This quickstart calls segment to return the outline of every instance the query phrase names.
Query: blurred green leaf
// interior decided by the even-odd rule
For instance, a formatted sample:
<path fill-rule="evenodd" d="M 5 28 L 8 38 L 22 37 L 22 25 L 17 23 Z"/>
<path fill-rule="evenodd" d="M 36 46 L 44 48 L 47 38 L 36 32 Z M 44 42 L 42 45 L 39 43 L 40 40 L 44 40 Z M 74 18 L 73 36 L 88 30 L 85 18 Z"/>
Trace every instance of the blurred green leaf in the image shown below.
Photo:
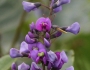
<path fill-rule="evenodd" d="M 89 56 L 90 50 L 90 34 L 80 34 L 80 35 L 76 37 L 71 40 L 70 39 L 67 43 L 68 47 L 69 47 L 74 50 L 74 54 L 75 58 L 74 64 L 75 70 L 90 70 L 90 54 Z"/>
<path fill-rule="evenodd" d="M 14 59 L 10 58 L 10 55 L 6 55 L 1 58 L 0 59 L 0 70 L 8 70 L 10 67 L 12 63 L 16 61 L 16 59 Z"/>

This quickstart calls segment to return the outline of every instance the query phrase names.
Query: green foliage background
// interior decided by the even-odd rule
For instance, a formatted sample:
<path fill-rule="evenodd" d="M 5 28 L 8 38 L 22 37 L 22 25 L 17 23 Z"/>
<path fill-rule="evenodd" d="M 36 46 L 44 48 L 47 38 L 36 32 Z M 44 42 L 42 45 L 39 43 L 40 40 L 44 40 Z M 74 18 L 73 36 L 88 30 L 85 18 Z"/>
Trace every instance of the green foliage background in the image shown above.
<path fill-rule="evenodd" d="M 71 0 L 71 3 L 69 4 L 63 5 L 63 10 L 61 12 L 57 13 L 55 19 L 53 20 L 53 24 L 56 24 L 60 26 L 68 26 L 75 22 L 79 22 L 81 27 L 80 33 L 78 35 L 74 35 L 69 33 L 67 34 L 63 34 L 61 37 L 54 41 L 54 42 L 51 47 L 52 50 L 54 51 L 58 51 L 65 50 L 69 58 L 69 62 L 66 64 L 65 65 L 62 70 L 65 70 L 65 68 L 71 65 L 74 65 L 75 69 L 76 70 L 90 70 L 90 38 L 90 0 Z M 10 55 L 7 55 L 11 47 L 15 47 L 19 49 L 19 46 L 22 40 L 24 40 L 25 33 L 26 34 L 29 30 L 29 24 L 32 22 L 34 22 L 40 17 L 44 14 L 48 15 L 48 10 L 45 10 L 42 6 L 40 9 L 33 12 L 27 13 L 23 10 L 22 3 L 23 0 L 0 0 L 0 56 L 2 55 L 2 57 L 0 57 L 0 66 L 0 70 L 6 70 L 10 69 L 10 64 L 11 66 L 12 62 L 16 61 L 16 59 L 11 59 L 9 56 Z M 17 37 L 16 44 L 15 42 L 14 46 L 11 46 L 15 35 L 17 31 L 18 29 L 20 32 L 20 33 Z M 48 0 L 29 0 L 33 2 L 40 1 L 43 3 L 49 5 Z M 25 60 L 27 58 L 23 58 L 22 60 L 17 59 L 18 62 L 20 63 L 24 60 L 25 62 L 30 64 L 30 59 L 26 60 L 28 61 Z M 20 23 L 23 23 L 19 30 L 18 28 Z"/>

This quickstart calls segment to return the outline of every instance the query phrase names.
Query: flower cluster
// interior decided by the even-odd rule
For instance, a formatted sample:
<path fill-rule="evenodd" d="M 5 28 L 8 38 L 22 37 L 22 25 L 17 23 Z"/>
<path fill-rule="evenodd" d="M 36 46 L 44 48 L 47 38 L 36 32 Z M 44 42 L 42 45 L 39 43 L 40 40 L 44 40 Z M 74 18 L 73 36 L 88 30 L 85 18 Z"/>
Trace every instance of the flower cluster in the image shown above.
<path fill-rule="evenodd" d="M 47 70 L 60 70 L 64 64 L 68 62 L 68 58 L 65 52 L 64 51 L 58 52 L 54 52 L 50 50 L 51 42 L 52 39 L 59 37 L 63 34 L 61 33 L 65 33 L 69 32 L 74 34 L 78 34 L 80 29 L 80 26 L 78 22 L 76 22 L 69 26 L 65 27 L 60 27 L 57 25 L 52 25 L 52 23 L 51 18 L 53 17 L 43 17 L 39 18 L 36 22 L 37 23 L 32 22 L 29 27 L 30 27 L 30 31 L 26 34 L 25 39 L 22 43 L 21 42 L 20 48 L 19 50 L 14 48 L 11 48 L 10 51 L 10 57 L 13 58 L 22 57 L 26 57 L 31 59 L 34 61 L 30 64 L 32 65 L 25 64 L 24 62 L 18 66 L 14 63 L 12 64 L 11 69 L 14 70 L 18 70 L 16 69 L 21 70 L 45 70 L 45 67 L 47 67 Z M 40 7 L 41 6 L 43 6 L 49 9 L 51 14 L 49 15 L 52 16 L 53 16 L 53 13 L 56 13 L 62 10 L 62 5 L 65 4 L 70 3 L 70 0 L 50 0 L 51 2 L 50 7 L 47 7 L 38 2 L 34 3 L 23 1 L 22 4 L 25 11 L 30 12 L 32 10 L 34 10 Z M 73 66 L 69 66 L 71 67 L 66 68 L 66 70 L 74 70 Z M 42 63 L 42 68 L 41 68 L 37 65 L 39 64 Z"/>

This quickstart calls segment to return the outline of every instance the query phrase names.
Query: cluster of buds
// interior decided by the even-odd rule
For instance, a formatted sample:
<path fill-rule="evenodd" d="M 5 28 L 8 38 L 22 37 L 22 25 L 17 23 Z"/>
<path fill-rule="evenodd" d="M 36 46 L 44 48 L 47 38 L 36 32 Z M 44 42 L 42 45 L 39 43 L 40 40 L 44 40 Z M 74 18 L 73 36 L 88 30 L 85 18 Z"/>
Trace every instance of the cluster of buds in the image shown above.
<path fill-rule="evenodd" d="M 58 12 L 62 10 L 62 5 L 65 4 L 70 3 L 70 0 L 50 0 L 51 2 L 50 6 L 48 7 L 38 2 L 34 3 L 23 1 L 22 4 L 25 11 L 29 12 L 38 8 L 41 6 L 43 6 L 49 9 L 50 10 L 50 14 L 49 16 L 51 17 L 42 17 L 37 20 L 36 23 L 32 22 L 29 27 L 30 27 L 30 31 L 26 34 L 25 39 L 21 44 L 20 46 L 20 50 L 13 48 L 10 49 L 10 57 L 13 58 L 22 57 L 26 57 L 30 59 L 32 59 L 33 63 L 32 61 L 31 65 L 25 64 L 24 62 L 18 66 L 14 63 L 12 64 L 11 69 L 14 70 L 45 70 L 47 67 L 47 70 L 60 70 L 64 64 L 68 62 L 68 58 L 65 52 L 64 51 L 58 52 L 54 52 L 50 50 L 51 42 L 52 44 L 52 39 L 60 37 L 63 34 L 61 33 L 65 33 L 69 32 L 75 34 L 75 35 L 79 33 L 80 29 L 80 26 L 78 22 L 76 22 L 69 26 L 65 27 L 60 27 L 57 25 L 52 25 L 52 21 L 51 19 L 54 13 Z M 65 69 L 67 70 L 74 70 L 74 68 L 75 67 L 71 66 L 67 68 Z M 40 64 L 42 64 L 42 68 L 39 67 L 38 64 L 42 63 Z"/>

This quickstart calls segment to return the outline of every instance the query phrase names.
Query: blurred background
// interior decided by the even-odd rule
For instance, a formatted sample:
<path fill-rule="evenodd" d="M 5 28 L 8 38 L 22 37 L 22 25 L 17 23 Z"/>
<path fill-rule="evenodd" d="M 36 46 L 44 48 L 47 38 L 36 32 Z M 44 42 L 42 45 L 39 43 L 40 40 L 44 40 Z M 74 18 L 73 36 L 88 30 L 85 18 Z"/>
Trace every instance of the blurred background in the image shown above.
<path fill-rule="evenodd" d="M 72 3 L 63 5 L 63 10 L 60 12 L 56 14 L 55 19 L 54 19 L 52 24 L 56 24 L 60 26 L 60 27 L 64 26 L 68 26 L 75 22 L 79 22 L 81 27 L 80 33 L 78 35 L 74 35 L 70 33 L 64 34 L 60 37 L 55 40 L 51 47 L 52 50 L 55 51 L 60 51 L 65 50 L 69 58 L 69 60 L 67 64 L 66 63 L 62 69 L 62 70 L 66 70 L 64 69 L 69 66 L 74 65 L 75 69 L 76 70 L 90 70 L 90 0 L 71 0 L 71 2 Z M 19 59 L 11 59 L 9 55 L 9 51 L 11 47 L 19 48 L 20 43 L 24 40 L 24 37 L 30 29 L 29 28 L 29 24 L 32 22 L 36 22 L 36 21 L 39 17 L 43 16 L 43 14 L 47 15 L 48 14 L 48 10 L 47 10 L 42 7 L 41 7 L 37 10 L 33 11 L 29 13 L 28 13 L 23 10 L 22 3 L 23 0 L 0 0 L 0 70 L 10 70 L 11 63 L 17 60 L 20 64 L 23 61 L 27 63 L 29 63 L 31 62 L 30 59 L 25 58 Z M 35 2 L 40 2 L 40 1 L 44 4 L 49 5 L 49 0 L 30 0 L 28 1 Z"/>

